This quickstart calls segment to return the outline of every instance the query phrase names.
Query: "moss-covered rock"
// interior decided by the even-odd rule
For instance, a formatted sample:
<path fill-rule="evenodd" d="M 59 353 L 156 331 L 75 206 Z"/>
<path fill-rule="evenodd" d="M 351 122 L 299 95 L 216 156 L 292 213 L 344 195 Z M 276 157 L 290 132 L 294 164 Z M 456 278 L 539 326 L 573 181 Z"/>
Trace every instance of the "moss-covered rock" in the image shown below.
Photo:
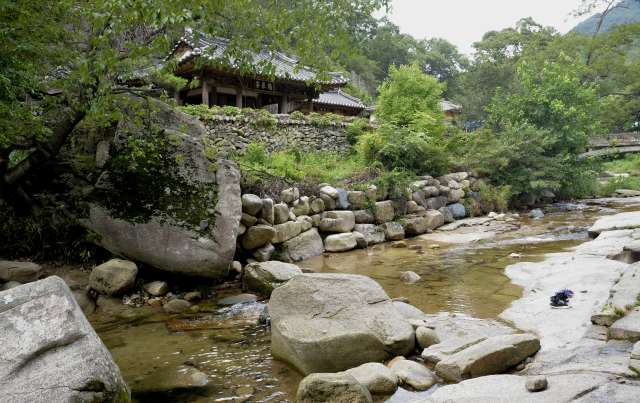
<path fill-rule="evenodd" d="M 152 126 L 145 124 L 137 126 L 123 120 L 119 122 L 115 138 L 110 147 L 109 158 L 104 165 L 93 192 L 85 197 L 86 207 L 85 218 L 78 220 L 81 224 L 101 236 L 99 244 L 114 253 L 168 271 L 193 276 L 217 278 L 226 276 L 233 256 L 241 213 L 239 172 L 234 162 L 225 160 L 209 161 L 204 153 L 205 127 L 195 118 L 177 111 L 165 104 L 155 102 L 156 113 L 150 113 Z M 137 159 L 135 169 L 130 162 L 131 150 L 125 140 L 130 137 L 147 138 L 155 135 L 158 145 L 156 158 Z M 141 114 L 129 110 L 132 116 Z"/>

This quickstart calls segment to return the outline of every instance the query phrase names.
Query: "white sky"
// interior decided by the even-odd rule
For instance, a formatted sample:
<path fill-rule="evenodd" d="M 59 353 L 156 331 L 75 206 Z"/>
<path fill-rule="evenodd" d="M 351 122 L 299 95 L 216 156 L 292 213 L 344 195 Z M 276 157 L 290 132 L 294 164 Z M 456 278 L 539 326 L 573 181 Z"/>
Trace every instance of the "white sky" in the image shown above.
<path fill-rule="evenodd" d="M 399 26 L 402 33 L 407 33 L 418 39 L 428 39 L 434 37 L 441 37 L 458 46 L 460 53 L 473 54 L 472 43 L 480 40 L 485 32 L 492 30 L 499 30 L 510 27 L 515 27 L 516 22 L 522 18 L 532 17 L 534 21 L 544 26 L 552 26 L 562 33 L 567 32 L 585 18 L 577 19 L 569 18 L 565 24 L 566 16 L 581 4 L 583 0 L 391 0 L 392 10 L 389 16 L 390 21 Z M 382 17 L 385 13 L 380 13 L 377 17 Z"/>

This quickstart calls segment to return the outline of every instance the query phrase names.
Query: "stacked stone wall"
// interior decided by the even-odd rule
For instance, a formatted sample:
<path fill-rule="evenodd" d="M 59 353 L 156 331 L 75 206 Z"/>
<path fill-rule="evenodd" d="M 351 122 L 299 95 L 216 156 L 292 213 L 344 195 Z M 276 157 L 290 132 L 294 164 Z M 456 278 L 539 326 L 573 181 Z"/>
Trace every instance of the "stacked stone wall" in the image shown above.
<path fill-rule="evenodd" d="M 219 154 L 223 156 L 234 150 L 241 155 L 245 154 L 248 144 L 253 143 L 264 143 L 266 151 L 270 154 L 276 151 L 280 151 L 293 147 L 298 147 L 304 151 L 329 151 L 341 154 L 347 153 L 351 148 L 346 139 L 346 130 L 351 123 L 334 123 L 327 126 L 319 126 L 303 120 L 295 119 L 289 115 L 274 115 L 278 121 L 275 127 L 267 127 L 259 125 L 259 121 L 244 117 L 215 116 L 211 119 L 203 120 L 205 126 L 209 144 L 218 147 Z"/>

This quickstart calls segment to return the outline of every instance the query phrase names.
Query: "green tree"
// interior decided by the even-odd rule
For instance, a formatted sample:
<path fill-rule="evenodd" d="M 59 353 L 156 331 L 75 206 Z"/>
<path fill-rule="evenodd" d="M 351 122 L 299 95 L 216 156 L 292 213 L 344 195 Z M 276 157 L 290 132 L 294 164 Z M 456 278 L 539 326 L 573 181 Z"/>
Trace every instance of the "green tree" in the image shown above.
<path fill-rule="evenodd" d="M 267 63 L 256 61 L 255 56 L 265 45 L 271 50 L 288 51 L 299 57 L 304 65 L 318 66 L 321 78 L 331 61 L 325 56 L 326 44 L 331 43 L 332 55 L 357 49 L 352 40 L 358 28 L 354 23 L 361 14 L 369 14 L 387 4 L 387 0 L 331 0 L 320 2 L 310 0 L 260 1 L 232 0 L 186 0 L 182 1 L 136 0 L 51 0 L 36 1 L 17 0 L 0 3 L 0 103 L 0 196 L 18 212 L 26 215 L 35 207 L 33 195 L 39 191 L 30 187 L 43 167 L 54 162 L 76 126 L 89 115 L 96 124 L 105 124 L 121 117 L 120 108 L 127 107 L 132 95 L 144 96 L 157 95 L 160 79 L 167 74 L 154 74 L 151 69 L 161 57 L 166 56 L 186 24 L 194 25 L 207 34 L 225 37 L 231 41 L 222 57 L 212 61 L 201 57 L 201 62 L 234 67 L 240 75 L 259 67 L 266 73 L 274 73 Z M 145 87 L 132 88 L 121 84 L 138 75 L 141 70 L 149 72 Z M 143 140 L 144 149 L 153 150 L 153 138 Z M 166 71 L 171 71 L 171 62 Z"/>
<path fill-rule="evenodd" d="M 388 21 L 386 17 L 380 20 L 380 25 L 374 32 L 372 39 L 368 44 L 368 48 L 365 54 L 368 58 L 376 63 L 378 68 L 375 74 L 379 82 L 382 82 L 389 74 L 391 66 L 409 65 L 414 62 L 416 43 L 415 39 L 410 35 L 401 33 L 398 26 Z"/>
<path fill-rule="evenodd" d="M 390 122 L 403 126 L 431 123 L 434 133 L 442 129 L 441 120 L 444 115 L 439 103 L 442 99 L 441 95 L 445 88 L 444 84 L 439 83 L 434 77 L 424 74 L 420 66 L 416 64 L 409 66 L 403 65 L 398 68 L 391 66 L 389 72 L 389 76 L 382 85 L 380 89 L 380 96 L 378 100 L 377 116 L 381 121 Z"/>
<path fill-rule="evenodd" d="M 533 66 L 525 62 L 518 69 L 517 76 L 522 92 L 499 97 L 500 89 L 494 102 L 488 107 L 489 119 L 501 127 L 515 126 L 527 123 L 541 130 L 546 128 L 553 139 L 553 145 L 548 148 L 547 155 L 572 154 L 583 152 L 589 137 L 598 134 L 602 134 L 604 129 L 598 118 L 593 112 L 603 107 L 605 101 L 597 94 L 597 85 L 593 84 L 587 86 L 582 84 L 580 70 L 573 59 L 561 54 L 556 62 L 545 62 L 544 67 L 539 71 Z"/>
<path fill-rule="evenodd" d="M 468 68 L 469 62 L 465 55 L 459 53 L 457 46 L 452 44 L 445 39 L 441 38 L 434 38 L 427 40 L 421 40 L 417 42 L 416 61 L 422 65 L 426 74 L 433 76 L 440 82 L 447 85 L 446 89 L 443 93 L 444 98 L 452 98 L 458 91 L 458 79 L 462 72 Z"/>

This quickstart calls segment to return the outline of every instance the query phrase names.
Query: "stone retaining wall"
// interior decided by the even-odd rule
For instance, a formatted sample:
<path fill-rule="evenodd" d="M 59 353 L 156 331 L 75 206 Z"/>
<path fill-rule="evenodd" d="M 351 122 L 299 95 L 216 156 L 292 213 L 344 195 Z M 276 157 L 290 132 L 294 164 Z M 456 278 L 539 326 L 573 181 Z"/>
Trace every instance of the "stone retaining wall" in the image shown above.
<path fill-rule="evenodd" d="M 298 120 L 289 115 L 274 115 L 278 122 L 275 127 L 267 127 L 258 125 L 255 120 L 243 117 L 234 117 L 218 115 L 214 115 L 212 119 L 203 120 L 210 144 L 218 147 L 218 152 L 223 156 L 231 150 L 236 150 L 240 155 L 244 154 L 249 143 L 264 143 L 267 153 L 283 150 L 289 147 L 296 146 L 305 151 L 331 151 L 342 154 L 346 153 L 352 148 L 346 140 L 345 132 L 351 123 L 338 123 L 325 126 L 319 126 L 303 120 Z"/>

